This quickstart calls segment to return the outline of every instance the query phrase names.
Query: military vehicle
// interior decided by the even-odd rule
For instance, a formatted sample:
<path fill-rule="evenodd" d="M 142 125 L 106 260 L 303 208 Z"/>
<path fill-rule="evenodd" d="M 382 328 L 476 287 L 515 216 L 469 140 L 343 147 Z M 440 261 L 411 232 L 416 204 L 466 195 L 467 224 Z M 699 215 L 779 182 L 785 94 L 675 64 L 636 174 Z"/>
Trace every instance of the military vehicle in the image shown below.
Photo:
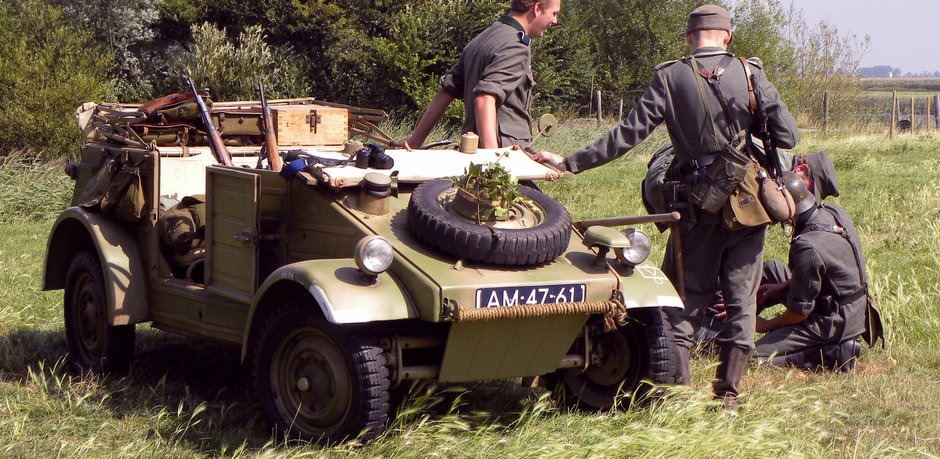
<path fill-rule="evenodd" d="M 374 125 L 385 113 L 302 98 L 270 102 L 275 120 L 265 119 L 260 102 L 212 103 L 210 114 L 232 166 L 219 165 L 208 127 L 200 123 L 190 91 L 153 104 L 85 104 L 76 116 L 87 137 L 78 161 L 65 168 L 75 182 L 72 205 L 61 213 L 49 234 L 42 289 L 64 289 L 64 313 L 69 359 L 82 372 L 128 371 L 134 355 L 136 324 L 241 347 L 241 358 L 263 417 L 288 436 L 323 443 L 373 439 L 384 431 L 390 415 L 390 390 L 416 379 L 462 382 L 543 376 L 568 404 L 602 411 L 630 399 L 644 381 L 666 382 L 674 370 L 661 307 L 682 307 L 678 294 L 659 268 L 646 262 L 650 241 L 640 229 L 613 230 L 612 225 L 650 221 L 650 217 L 574 222 L 561 203 L 529 186 L 518 188 L 525 199 L 511 205 L 501 218 L 483 221 L 459 196 L 452 179 L 472 165 L 497 161 L 520 180 L 555 179 L 560 172 L 535 162 L 522 150 L 401 149 L 353 145 L 350 134 L 389 140 Z M 281 172 L 265 165 L 264 124 L 276 127 Z"/>

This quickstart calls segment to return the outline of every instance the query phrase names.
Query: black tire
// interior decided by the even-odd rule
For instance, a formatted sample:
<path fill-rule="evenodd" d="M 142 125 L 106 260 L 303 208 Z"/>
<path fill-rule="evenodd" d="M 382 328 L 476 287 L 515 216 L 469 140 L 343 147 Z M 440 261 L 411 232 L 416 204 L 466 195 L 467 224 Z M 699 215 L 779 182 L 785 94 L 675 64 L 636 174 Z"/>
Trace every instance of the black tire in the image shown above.
<path fill-rule="evenodd" d="M 75 255 L 67 271 L 64 297 L 64 318 L 69 360 L 78 371 L 98 374 L 127 371 L 134 356 L 135 336 L 135 325 L 110 326 L 108 322 L 107 297 L 104 286 L 104 276 L 99 260 L 95 253 L 89 250 L 82 250 Z"/>
<path fill-rule="evenodd" d="M 532 201 L 539 209 L 541 214 L 536 225 L 526 228 L 490 227 L 450 212 L 444 195 L 447 190 L 454 187 L 449 179 L 440 179 L 421 184 L 414 190 L 409 203 L 407 216 L 409 227 L 418 239 L 434 248 L 464 259 L 499 265 L 516 266 L 543 264 L 552 261 L 566 250 L 570 240 L 571 218 L 567 210 L 555 199 L 539 191 L 525 186 L 519 187 L 521 194 Z"/>
<path fill-rule="evenodd" d="M 389 378 L 385 360 L 377 340 L 363 336 L 348 335 L 319 317 L 311 305 L 303 301 L 294 301 L 286 305 L 267 320 L 254 347 L 251 375 L 255 396 L 263 414 L 279 431 L 290 437 L 323 444 L 331 444 L 357 438 L 364 442 L 375 438 L 384 431 L 389 411 Z"/>
<path fill-rule="evenodd" d="M 649 383 L 660 384 L 671 383 L 675 369 L 675 357 L 670 348 L 671 339 L 660 310 L 656 308 L 644 309 L 634 309 L 630 311 L 631 322 L 615 331 L 592 337 L 594 344 L 600 349 L 601 361 L 584 369 L 560 369 L 548 376 L 549 387 L 555 391 L 555 395 L 571 407 L 589 411 L 608 410 L 615 406 L 626 407 L 631 400 L 641 399 L 652 387 Z M 584 353 L 581 343 L 577 343 L 572 352 Z"/>

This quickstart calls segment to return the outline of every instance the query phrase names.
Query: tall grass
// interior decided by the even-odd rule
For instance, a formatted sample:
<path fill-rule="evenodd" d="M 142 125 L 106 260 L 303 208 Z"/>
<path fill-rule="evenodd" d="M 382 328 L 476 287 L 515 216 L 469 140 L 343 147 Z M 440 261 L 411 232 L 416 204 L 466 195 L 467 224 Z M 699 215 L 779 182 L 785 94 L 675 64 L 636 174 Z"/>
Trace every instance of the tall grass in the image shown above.
<path fill-rule="evenodd" d="M 17 150 L 6 155 L 0 154 L 0 223 L 21 219 L 31 220 L 45 219 L 68 206 L 72 193 L 72 182 L 64 173 L 63 168 L 67 162 L 67 158 L 47 160 L 23 150 Z"/>
<path fill-rule="evenodd" d="M 808 135 L 798 149 L 805 152 L 826 150 L 836 164 L 842 196 L 831 199 L 852 214 L 862 238 L 872 286 L 889 331 L 887 348 L 865 349 L 854 373 L 846 376 L 749 367 L 743 379 L 744 403 L 737 414 L 715 410 L 708 384 L 718 362 L 708 356 L 697 357 L 692 364 L 693 387 L 669 389 L 665 398 L 620 412 L 586 413 L 566 410 L 542 388 L 523 388 L 515 381 L 415 387 L 385 435 L 366 445 L 351 444 L 327 448 L 284 441 L 261 420 L 238 362 L 238 351 L 224 346 L 177 337 L 139 325 L 136 361 L 128 375 L 98 378 L 71 372 L 66 365 L 61 292 L 39 292 L 45 238 L 62 201 L 35 204 L 48 210 L 29 219 L 9 217 L 5 206 L 0 227 L 0 457 L 511 457 L 940 457 L 940 308 L 940 152 L 936 135 L 907 135 L 890 140 L 878 135 Z M 608 165 L 541 186 L 565 204 L 576 219 L 642 213 L 638 189 L 649 155 L 668 138 L 661 131 L 640 147 Z M 540 139 L 535 147 L 569 153 L 595 140 L 605 127 L 563 128 L 555 137 Z M 788 240 L 778 228 L 769 229 L 765 255 L 785 260 Z M 651 226 L 644 227 L 660 249 L 652 258 L 661 261 L 663 237 Z M 46 181 L 39 171 L 16 170 Z M 64 177 L 58 169 L 49 167 L 45 173 Z M 33 162 L 31 168 L 45 168 L 45 163 Z"/>

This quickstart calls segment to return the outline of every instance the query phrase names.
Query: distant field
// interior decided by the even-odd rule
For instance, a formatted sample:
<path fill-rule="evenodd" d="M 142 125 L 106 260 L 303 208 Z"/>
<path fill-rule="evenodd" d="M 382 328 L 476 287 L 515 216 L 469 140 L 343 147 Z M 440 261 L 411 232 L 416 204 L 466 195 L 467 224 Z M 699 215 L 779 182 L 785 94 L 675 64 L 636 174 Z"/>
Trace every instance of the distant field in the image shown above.
<path fill-rule="evenodd" d="M 860 86 L 863 90 L 870 91 L 885 91 L 889 92 L 895 90 L 902 92 L 940 92 L 940 78 L 860 78 Z"/>

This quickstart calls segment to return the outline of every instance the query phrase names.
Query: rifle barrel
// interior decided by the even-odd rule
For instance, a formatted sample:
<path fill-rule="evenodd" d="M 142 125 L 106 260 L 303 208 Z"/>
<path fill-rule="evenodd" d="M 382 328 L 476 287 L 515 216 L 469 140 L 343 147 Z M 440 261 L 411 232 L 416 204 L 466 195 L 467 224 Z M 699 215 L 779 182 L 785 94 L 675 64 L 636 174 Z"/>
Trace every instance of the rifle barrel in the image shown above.
<path fill-rule="evenodd" d="M 282 162 L 279 154 L 277 138 L 275 134 L 272 114 L 263 92 L 263 85 L 259 81 L 258 88 L 259 94 L 262 106 L 262 126 L 265 139 L 265 147 L 267 151 L 268 162 L 272 171 L 279 172 L 282 168 Z"/>
<path fill-rule="evenodd" d="M 213 123 L 207 107 L 201 98 L 191 78 L 192 77 L 186 77 L 193 93 L 201 114 L 203 121 L 206 126 L 209 142 L 210 149 L 218 162 L 226 166 L 233 166 L 231 156 L 224 144 L 218 132 Z"/>

